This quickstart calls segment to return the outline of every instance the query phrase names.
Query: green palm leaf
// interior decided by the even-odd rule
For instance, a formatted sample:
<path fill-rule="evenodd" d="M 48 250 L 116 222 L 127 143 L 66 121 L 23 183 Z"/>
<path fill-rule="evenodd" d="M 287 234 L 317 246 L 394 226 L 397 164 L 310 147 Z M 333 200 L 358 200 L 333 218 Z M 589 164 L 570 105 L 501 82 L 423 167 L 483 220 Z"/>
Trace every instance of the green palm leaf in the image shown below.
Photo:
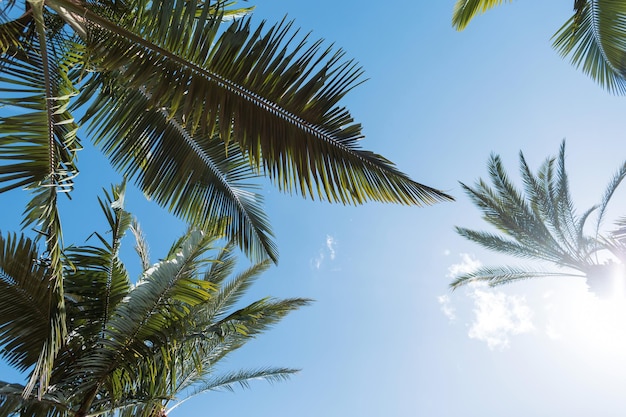
<path fill-rule="evenodd" d="M 575 67 L 582 67 L 582 71 L 590 76 L 604 88 L 613 93 L 626 94 L 626 5 L 623 1 L 607 0 L 574 0 L 574 13 L 556 33 L 553 37 L 553 47 L 564 57 L 569 56 L 572 63 Z M 505 0 L 458 0 L 454 7 L 452 23 L 456 29 L 463 30 L 475 16 L 505 2 Z"/>
<path fill-rule="evenodd" d="M 507 0 L 457 0 L 457 1 L 454 7 L 452 22 L 453 26 L 458 30 L 463 30 L 476 15 L 484 12 L 505 2 Z M 512 3 L 512 0 L 507 1 Z"/>
<path fill-rule="evenodd" d="M 554 46 L 562 56 L 569 56 L 573 65 L 577 67 L 582 67 L 583 72 L 589 75 L 610 92 L 624 94 L 626 90 L 626 6 L 622 1 L 603 0 L 589 0 L 582 2 L 576 2 L 578 6 L 574 14 L 557 32 L 554 36 Z"/>
<path fill-rule="evenodd" d="M 171 9 L 170 2 L 164 1 L 146 8 L 140 5 L 135 28 L 123 29 L 118 24 L 100 19 L 84 10 L 85 15 L 104 30 L 108 40 L 107 49 L 93 48 L 96 62 L 109 69 L 112 76 L 124 81 L 125 88 L 132 87 L 146 91 L 154 106 L 165 109 L 193 134 L 198 130 L 207 137 L 218 131 L 225 142 L 235 141 L 257 167 L 263 167 L 282 189 L 342 203 L 361 203 L 367 200 L 389 201 L 411 204 L 436 201 L 447 196 L 409 180 L 382 157 L 359 149 L 356 142 L 361 138 L 360 126 L 354 123 L 346 110 L 335 105 L 358 82 L 361 72 L 352 62 L 341 62 L 342 52 L 322 51 L 318 41 L 308 48 L 304 41 L 289 49 L 289 39 L 293 39 L 289 24 L 279 24 L 262 33 L 263 25 L 253 31 L 248 20 L 237 21 L 216 39 L 221 21 L 216 18 L 205 20 L 195 18 L 197 12 L 185 9 L 194 5 L 190 3 L 175 13 L 164 15 L 159 11 Z M 99 82 L 107 89 L 111 81 L 100 78 Z"/>
<path fill-rule="evenodd" d="M 31 240 L 23 236 L 18 237 L 14 233 L 6 236 L 0 235 L 0 344 L 3 348 L 0 353 L 8 363 L 20 371 L 25 371 L 35 365 L 41 350 L 49 334 L 49 313 L 45 307 L 51 302 L 50 284 L 47 280 L 45 261 L 39 262 L 40 257 L 37 245 Z M 29 332 L 23 332 L 26 327 Z"/>
<path fill-rule="evenodd" d="M 40 398 L 32 397 L 24 398 L 23 394 L 24 390 L 24 386 L 0 381 L 0 417 L 64 417 L 68 416 L 68 407 L 62 394 L 57 393 L 47 393 Z"/>
<path fill-rule="evenodd" d="M 57 194 L 71 191 L 73 178 L 77 172 L 74 163 L 76 151 L 81 148 L 76 136 L 77 128 L 67 106 L 74 91 L 67 75 L 67 67 L 73 60 L 72 54 L 64 55 L 64 48 L 57 48 L 65 40 L 63 32 L 58 30 L 57 19 L 49 19 L 44 10 L 43 1 L 28 1 L 27 15 L 1 28 L 2 50 L 7 51 L 12 48 L 14 53 L 0 55 L 0 92 L 2 96 L 0 103 L 6 109 L 0 120 L 0 192 L 23 187 L 32 189 L 33 195 L 25 210 L 24 226 L 35 225 L 45 237 L 47 258 L 47 279 L 51 282 L 48 318 L 50 335 L 40 349 L 39 358 L 31 374 L 31 378 L 26 387 L 25 396 L 38 385 L 41 394 L 46 388 L 54 358 L 63 343 L 66 334 L 64 314 L 61 255 L 61 230 L 57 207 Z M 13 48 L 16 41 L 21 41 L 20 48 Z M 25 26 L 15 32 L 16 24 Z"/>

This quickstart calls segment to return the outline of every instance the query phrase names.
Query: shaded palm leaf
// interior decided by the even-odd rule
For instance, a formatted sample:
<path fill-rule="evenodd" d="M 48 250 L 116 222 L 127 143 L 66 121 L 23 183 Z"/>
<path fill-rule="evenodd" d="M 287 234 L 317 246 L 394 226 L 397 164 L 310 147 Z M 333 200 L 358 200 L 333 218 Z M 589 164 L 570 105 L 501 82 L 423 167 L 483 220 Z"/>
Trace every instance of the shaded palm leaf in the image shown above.
<path fill-rule="evenodd" d="M 17 384 L 13 384 L 0 381 L 0 417 L 63 417 L 68 416 L 68 407 L 62 394 L 56 393 L 47 393 L 40 398 L 34 397 L 24 398 L 23 394 L 24 390 L 24 386 Z"/>
<path fill-rule="evenodd" d="M 574 13 L 556 33 L 553 37 L 553 46 L 563 57 L 568 56 L 575 67 L 582 67 L 583 72 L 589 76 L 610 92 L 621 94 L 626 93 L 626 2 L 611 0 L 574 0 Z M 452 23 L 456 29 L 462 30 L 466 27 L 473 17 L 505 2 L 505 0 L 457 0 L 454 8 Z"/>
<path fill-rule="evenodd" d="M 626 93 L 626 4 L 620 1 L 604 0 L 589 0 L 585 1 L 577 1 L 578 6 L 574 14 L 557 32 L 554 36 L 554 46 L 562 56 L 569 56 L 573 65 L 577 67 L 582 67 L 583 72 L 590 76 L 610 92 L 622 94 Z"/>
<path fill-rule="evenodd" d="M 49 334 L 49 314 L 47 307 L 51 301 L 50 284 L 47 279 L 45 260 L 41 259 L 37 246 L 34 242 L 27 238 L 11 234 L 7 236 L 0 235 L 0 346 L 3 346 L 0 353 L 6 361 L 20 371 L 25 371 L 35 365 L 42 347 Z M 29 328 L 28 332 L 24 334 L 23 328 Z"/>
<path fill-rule="evenodd" d="M 2 28 L 2 50 L 14 47 L 3 42 L 24 41 L 12 55 L 0 54 L 2 104 L 7 110 L 0 120 L 0 136 L 2 143 L 0 150 L 0 192 L 20 187 L 30 188 L 34 194 L 25 211 L 24 226 L 35 224 L 46 240 L 47 266 L 46 272 L 50 287 L 51 297 L 48 304 L 49 336 L 40 350 L 40 355 L 25 391 L 26 396 L 37 385 L 41 394 L 46 388 L 54 358 L 62 344 L 66 334 L 64 314 L 61 255 L 61 230 L 57 207 L 57 194 L 71 191 L 73 178 L 77 172 L 74 165 L 75 153 L 80 147 L 76 134 L 77 128 L 67 108 L 69 97 L 75 93 L 67 77 L 67 66 L 72 60 L 71 55 L 64 55 L 64 49 L 57 49 L 64 35 L 55 24 L 54 20 L 47 19 L 42 1 L 31 1 L 25 17 L 19 24 L 27 25 L 12 40 L 5 36 L 11 29 L 6 26 Z"/>

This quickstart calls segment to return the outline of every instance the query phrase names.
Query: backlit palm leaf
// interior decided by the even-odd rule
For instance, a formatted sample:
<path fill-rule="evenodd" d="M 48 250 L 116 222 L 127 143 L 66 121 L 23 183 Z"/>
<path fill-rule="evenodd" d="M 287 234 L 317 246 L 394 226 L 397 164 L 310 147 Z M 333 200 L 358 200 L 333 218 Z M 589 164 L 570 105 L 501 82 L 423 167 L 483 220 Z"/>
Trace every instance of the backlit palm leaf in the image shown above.
<path fill-rule="evenodd" d="M 505 2 L 507 0 L 458 0 L 454 7 L 452 22 L 454 27 L 458 30 L 463 30 L 476 15 L 484 12 Z M 508 0 L 508 2 L 512 2 L 512 0 Z"/>
<path fill-rule="evenodd" d="M 455 278 L 451 286 L 455 288 L 471 282 L 485 282 L 492 286 L 534 277 L 557 276 L 576 276 L 591 277 L 605 272 L 610 266 L 599 262 L 597 255 L 600 251 L 611 251 L 618 260 L 626 260 L 626 247 L 621 240 L 623 228 L 618 229 L 612 236 L 604 237 L 599 235 L 599 230 L 609 202 L 626 175 L 626 165 L 622 165 L 606 189 L 601 204 L 592 207 L 580 215 L 576 213 L 570 194 L 568 177 L 565 167 L 565 145 L 563 141 L 557 158 L 548 158 L 534 174 L 520 151 L 520 169 L 525 193 L 520 192 L 509 180 L 503 167 L 499 156 L 492 155 L 488 164 L 493 188 L 480 179 L 474 187 L 461 184 L 473 203 L 483 212 L 483 218 L 497 229 L 501 234 L 456 227 L 457 232 L 462 236 L 490 250 L 525 259 L 546 261 L 560 268 L 566 268 L 574 272 L 557 272 L 506 266 L 496 267 L 483 267 Z M 598 215 L 594 236 L 585 234 L 585 223 L 595 211 Z"/>
<path fill-rule="evenodd" d="M 544 271 L 511 266 L 500 266 L 498 267 L 481 267 L 469 273 L 464 273 L 454 278 L 450 285 L 451 289 L 456 289 L 461 286 L 471 283 L 476 283 L 480 282 L 485 283 L 492 287 L 511 283 L 516 281 L 534 278 L 561 276 L 584 276 L 584 274 L 576 275 L 577 274 L 549 271 Z"/>

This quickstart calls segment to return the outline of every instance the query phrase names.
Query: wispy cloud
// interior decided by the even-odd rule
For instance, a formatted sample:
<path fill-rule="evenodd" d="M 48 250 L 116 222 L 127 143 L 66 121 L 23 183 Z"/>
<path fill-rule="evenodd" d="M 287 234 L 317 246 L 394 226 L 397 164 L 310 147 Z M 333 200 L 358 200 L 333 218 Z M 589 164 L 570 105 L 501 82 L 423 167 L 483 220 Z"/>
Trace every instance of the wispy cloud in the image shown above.
<path fill-rule="evenodd" d="M 474 318 L 468 333 L 468 337 L 486 342 L 490 350 L 506 348 L 510 346 L 510 337 L 534 330 L 532 319 L 533 313 L 523 297 L 507 295 L 503 292 L 474 287 L 469 295 L 474 301 Z"/>
<path fill-rule="evenodd" d="M 322 265 L 324 258 L 324 253 L 320 251 L 318 255 L 314 258 L 310 260 L 311 267 L 314 269 L 320 269 L 320 268 Z"/>
<path fill-rule="evenodd" d="M 453 264 L 448 267 L 448 273 L 446 276 L 449 278 L 455 278 L 460 275 L 471 272 L 482 266 L 482 263 L 471 255 L 466 253 L 460 253 L 461 263 Z"/>
<path fill-rule="evenodd" d="M 330 255 L 330 259 L 334 261 L 336 254 L 335 248 L 336 244 L 336 240 L 333 236 L 327 235 L 326 238 L 326 247 Z"/>
<path fill-rule="evenodd" d="M 311 268 L 318 270 L 322 267 L 326 258 L 327 258 L 331 261 L 335 260 L 337 252 L 336 253 L 337 241 L 331 234 L 326 236 L 325 244 L 319 251 L 316 257 L 312 258 L 310 261 Z"/>
<path fill-rule="evenodd" d="M 452 306 L 451 301 L 449 295 L 442 295 L 437 297 L 437 299 L 440 305 L 441 310 L 444 314 L 450 321 L 454 321 L 456 318 L 456 309 Z"/>

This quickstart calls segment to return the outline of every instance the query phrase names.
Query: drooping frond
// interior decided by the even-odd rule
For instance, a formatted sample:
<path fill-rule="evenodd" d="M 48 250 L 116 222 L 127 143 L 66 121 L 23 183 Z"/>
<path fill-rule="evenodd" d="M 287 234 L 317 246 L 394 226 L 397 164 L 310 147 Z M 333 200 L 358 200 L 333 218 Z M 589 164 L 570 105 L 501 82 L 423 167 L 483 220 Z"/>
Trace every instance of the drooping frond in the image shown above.
<path fill-rule="evenodd" d="M 484 12 L 505 2 L 507 0 L 457 0 L 457 1 L 454 7 L 452 22 L 453 27 L 459 30 L 463 30 L 476 15 Z M 507 1 L 512 3 L 512 0 Z"/>
<path fill-rule="evenodd" d="M 33 0 L 27 2 L 26 15 L 18 19 L 22 26 L 11 40 L 5 36 L 12 29 L 6 25 L 2 27 L 2 49 L 8 53 L 0 53 L 0 103 L 3 107 L 3 114 L 0 118 L 0 192 L 21 188 L 29 188 L 33 195 L 25 209 L 23 226 L 33 225 L 45 237 L 46 247 L 47 278 L 50 283 L 51 297 L 48 304 L 49 336 L 44 345 L 40 347 L 40 357 L 31 373 L 31 378 L 26 387 L 25 396 L 38 386 L 40 396 L 45 391 L 55 355 L 63 343 L 66 332 L 65 327 L 61 256 L 61 229 L 57 206 L 57 196 L 71 191 L 76 170 L 75 157 L 80 145 L 76 136 L 77 127 L 68 108 L 69 100 L 75 92 L 66 72 L 74 59 L 71 53 L 66 55 L 66 48 L 59 48 L 65 39 L 54 18 L 47 15 L 42 1 Z M 17 40 L 21 45 L 15 47 Z"/>
<path fill-rule="evenodd" d="M 271 383 L 276 382 L 280 382 L 286 380 L 299 371 L 298 369 L 284 368 L 259 368 L 261 369 L 235 371 L 206 379 L 193 390 L 185 400 L 192 398 L 197 395 L 210 391 L 223 390 L 233 391 L 236 386 L 246 389 L 250 388 L 250 382 L 257 380 L 263 380 Z M 167 412 L 171 411 L 183 402 L 183 400 L 171 407 Z"/>
<path fill-rule="evenodd" d="M 248 19 L 235 21 L 230 28 L 218 36 L 219 20 L 202 9 L 208 6 L 189 2 L 170 13 L 173 2 L 163 0 L 138 9 L 137 16 L 122 29 L 121 24 L 105 20 L 68 2 L 67 8 L 84 14 L 107 40 L 107 48 L 92 48 L 95 62 L 109 70 L 109 75 L 124 82 L 125 88 L 141 90 L 148 95 L 154 108 L 163 108 L 193 135 L 198 131 L 208 138 L 218 131 L 225 143 L 236 142 L 255 166 L 262 168 L 284 190 L 336 202 L 356 204 L 371 200 L 411 204 L 431 203 L 449 197 L 435 190 L 412 181 L 382 157 L 358 148 L 361 131 L 346 109 L 338 106 L 338 101 L 360 81 L 361 71 L 353 62 L 342 62 L 343 53 L 321 48 L 320 41 L 308 46 L 305 41 L 297 43 L 290 24 L 279 24 L 263 33 L 263 25 L 253 30 Z M 108 86 L 102 77 L 102 94 L 96 100 L 105 100 Z M 118 119 L 120 110 L 112 108 Z M 196 18 L 197 12 L 202 12 L 203 18 Z"/>
<path fill-rule="evenodd" d="M 626 5 L 623 1 L 605 0 L 586 0 L 575 2 L 578 6 L 574 14 L 557 32 L 553 38 L 555 48 L 563 56 L 569 56 L 573 66 L 582 67 L 583 72 L 587 74 L 610 92 L 618 94 L 626 94 Z"/>
<path fill-rule="evenodd" d="M 534 278 L 561 276 L 577 276 L 584 277 L 584 274 L 579 274 L 550 271 L 543 271 L 510 266 L 501 266 L 499 267 L 481 267 L 471 272 L 460 275 L 453 280 L 450 285 L 451 289 L 456 289 L 461 286 L 473 283 L 483 282 L 492 287 L 511 283 L 516 281 Z"/>
<path fill-rule="evenodd" d="M 105 154 L 111 157 L 112 163 L 129 178 L 135 180 L 145 193 L 157 202 L 197 227 L 215 226 L 213 219 L 217 216 L 228 218 L 226 232 L 232 238 L 247 252 L 261 258 L 268 256 L 276 261 L 278 255 L 267 216 L 261 206 L 263 199 L 256 191 L 257 186 L 251 181 L 259 176 L 238 148 L 229 147 L 216 135 L 210 139 L 198 133 L 193 135 L 163 109 L 150 109 L 149 98 L 144 92 L 132 91 L 108 97 L 106 102 L 101 101 L 91 107 L 93 120 L 102 121 L 95 133 Z M 126 103 L 134 103 L 129 107 Z"/>
<path fill-rule="evenodd" d="M 62 393 L 54 392 L 48 392 L 40 398 L 30 396 L 25 398 L 23 395 L 24 390 L 24 386 L 0 381 L 0 417 L 67 417 L 69 409 Z"/>
<path fill-rule="evenodd" d="M 7 363 L 20 371 L 25 371 L 35 365 L 39 356 L 41 349 L 49 335 L 49 314 L 47 307 L 51 301 L 50 283 L 47 279 L 46 270 L 46 260 L 41 256 L 35 243 L 26 237 L 10 234 L 5 236 L 0 234 L 0 347 L 0 354 Z"/>

